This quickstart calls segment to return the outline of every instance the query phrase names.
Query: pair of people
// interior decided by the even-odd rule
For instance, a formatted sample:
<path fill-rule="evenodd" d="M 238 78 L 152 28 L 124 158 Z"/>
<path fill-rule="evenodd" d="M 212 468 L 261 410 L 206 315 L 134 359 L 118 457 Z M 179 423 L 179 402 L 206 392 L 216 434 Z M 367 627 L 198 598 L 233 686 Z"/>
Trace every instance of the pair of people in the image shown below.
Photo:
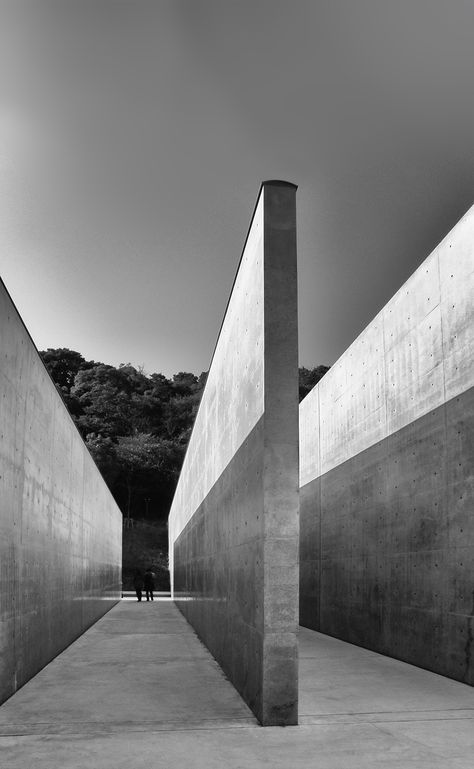
<path fill-rule="evenodd" d="M 133 582 L 138 601 L 142 601 L 142 591 L 145 590 L 146 600 L 154 600 L 153 594 L 154 586 L 154 580 L 155 576 L 150 567 L 145 572 L 144 577 L 139 569 L 136 570 Z"/>

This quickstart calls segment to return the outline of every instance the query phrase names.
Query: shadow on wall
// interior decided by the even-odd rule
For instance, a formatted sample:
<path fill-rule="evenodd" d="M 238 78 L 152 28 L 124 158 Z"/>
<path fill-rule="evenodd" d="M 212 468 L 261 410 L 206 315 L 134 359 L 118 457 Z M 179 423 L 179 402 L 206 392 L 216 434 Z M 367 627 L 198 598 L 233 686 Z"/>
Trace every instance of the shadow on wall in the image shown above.
<path fill-rule="evenodd" d="M 474 303 L 474 206 L 402 287 L 300 405 L 300 526 L 300 624 L 467 683 L 474 684 L 474 592 Z"/>

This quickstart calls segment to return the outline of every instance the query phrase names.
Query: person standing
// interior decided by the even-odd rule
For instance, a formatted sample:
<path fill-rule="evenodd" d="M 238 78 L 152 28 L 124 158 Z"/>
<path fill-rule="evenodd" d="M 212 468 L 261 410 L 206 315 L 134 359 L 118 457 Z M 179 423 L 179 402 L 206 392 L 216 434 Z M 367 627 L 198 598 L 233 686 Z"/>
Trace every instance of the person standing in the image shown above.
<path fill-rule="evenodd" d="M 146 601 L 154 600 L 153 594 L 154 586 L 154 580 L 155 574 L 152 572 L 151 567 L 146 570 L 144 577 L 144 585 L 146 597 Z"/>
<path fill-rule="evenodd" d="M 133 583 L 137 598 L 138 602 L 142 600 L 142 592 L 144 585 L 144 580 L 141 571 L 138 569 L 136 569 L 134 574 Z"/>

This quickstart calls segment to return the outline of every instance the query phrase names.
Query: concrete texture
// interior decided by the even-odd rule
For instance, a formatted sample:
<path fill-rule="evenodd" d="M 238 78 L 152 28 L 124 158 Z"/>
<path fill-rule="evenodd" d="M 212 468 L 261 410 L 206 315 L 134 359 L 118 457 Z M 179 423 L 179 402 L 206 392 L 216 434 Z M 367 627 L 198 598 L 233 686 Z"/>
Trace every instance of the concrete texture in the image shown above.
<path fill-rule="evenodd" d="M 263 725 L 297 723 L 298 489 L 298 459 L 296 237 L 295 186 L 281 182 L 266 182 L 262 186 L 215 351 L 171 510 L 169 522 L 172 578 L 176 603 Z"/>
<path fill-rule="evenodd" d="M 98 733 L 108 734 L 120 731 L 192 728 L 195 724 L 213 725 L 214 719 L 219 723 L 257 724 L 256 720 L 216 663 L 171 601 L 160 599 L 147 603 L 125 598 L 24 687 L 0 709 L 0 733 L 83 734 Z"/>
<path fill-rule="evenodd" d="M 321 769 L 369 769 L 377 767 L 417 769 L 471 769 L 474 744 L 474 692 L 470 687 L 303 628 L 300 633 L 301 726 L 262 729 L 173 604 L 165 601 L 143 604 L 127 600 L 118 605 L 28 684 L 0 708 L 0 752 L 4 769 L 82 769 L 89 766 L 99 769 L 147 769 L 151 767 L 185 769 L 220 769 L 308 767 L 314 763 Z"/>
<path fill-rule="evenodd" d="M 473 650 L 474 582 L 474 528 L 473 503 L 474 481 L 474 308 L 474 207 L 454 228 L 300 405 L 301 521 L 300 616 L 301 624 L 472 684 L 474 680 Z"/>
<path fill-rule="evenodd" d="M 120 596 L 122 516 L 72 421 L 31 340 L 4 286 L 0 283 L 0 417 L 1 431 L 0 454 L 0 562 L 1 566 L 0 653 L 0 702 L 10 696 L 114 604 Z"/>

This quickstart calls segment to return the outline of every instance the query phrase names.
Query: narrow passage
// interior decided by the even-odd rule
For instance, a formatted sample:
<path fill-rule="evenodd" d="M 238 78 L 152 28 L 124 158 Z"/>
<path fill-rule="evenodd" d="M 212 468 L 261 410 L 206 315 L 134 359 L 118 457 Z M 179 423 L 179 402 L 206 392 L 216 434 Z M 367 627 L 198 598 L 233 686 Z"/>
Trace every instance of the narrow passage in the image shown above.
<path fill-rule="evenodd" d="M 0 763 L 3 769 L 197 769 L 302 769 L 313 767 L 327 769 L 471 769 L 474 746 L 474 689 L 462 684 L 308 630 L 300 629 L 300 727 L 262 728 L 171 601 L 138 602 L 124 599 L 0 708 Z"/>

